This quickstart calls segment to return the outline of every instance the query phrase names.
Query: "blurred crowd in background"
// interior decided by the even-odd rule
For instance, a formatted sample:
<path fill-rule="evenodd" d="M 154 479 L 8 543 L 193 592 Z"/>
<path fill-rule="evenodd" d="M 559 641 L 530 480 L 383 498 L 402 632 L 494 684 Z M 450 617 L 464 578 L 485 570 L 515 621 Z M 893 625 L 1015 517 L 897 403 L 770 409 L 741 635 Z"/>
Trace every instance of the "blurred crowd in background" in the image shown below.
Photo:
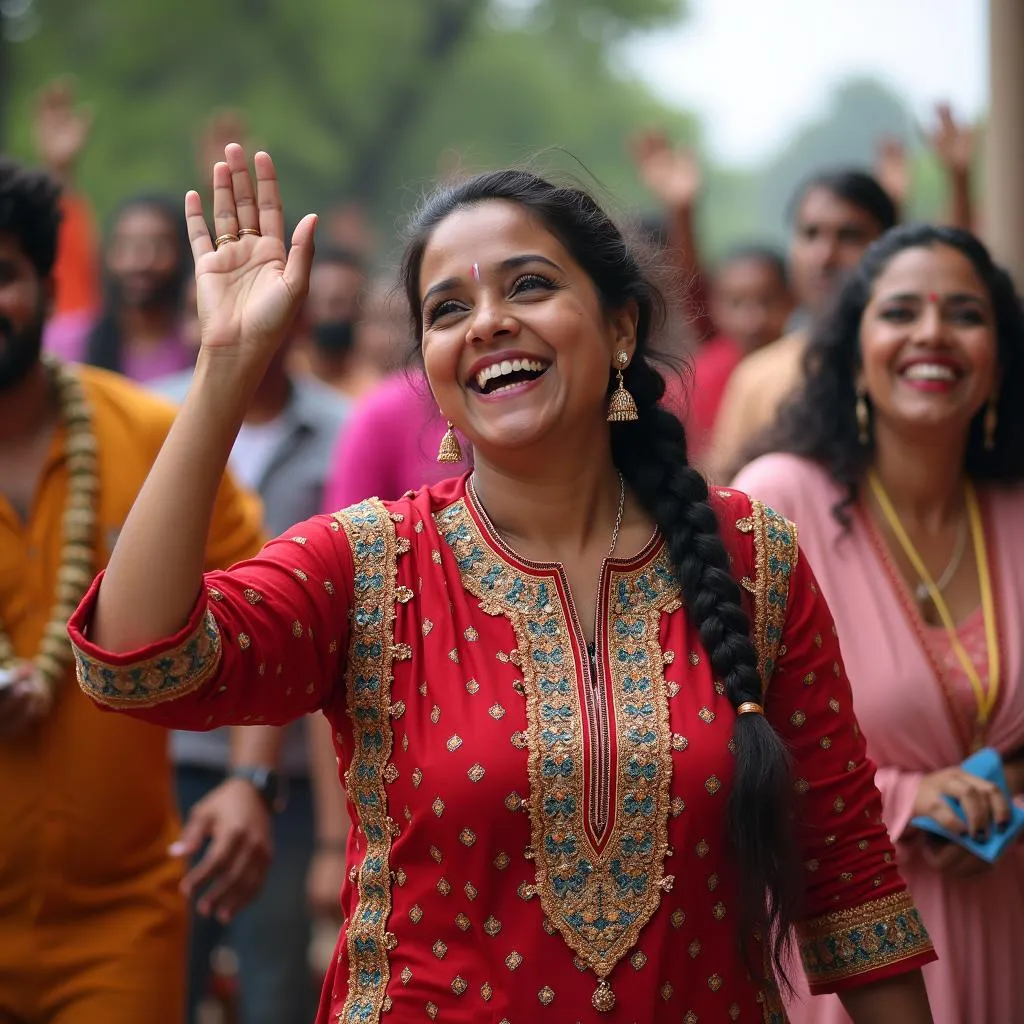
<path fill-rule="evenodd" d="M 803 377 L 807 343 L 870 244 L 902 221 L 921 218 L 979 233 L 986 213 L 978 181 L 980 126 L 962 121 L 939 96 L 929 122 L 901 141 L 898 105 L 874 82 L 850 83 L 828 118 L 796 141 L 762 190 L 707 165 L 693 118 L 665 110 L 609 68 L 608 37 L 627 23 L 656 24 L 671 4 L 597 4 L 581 15 L 571 3 L 546 3 L 547 37 L 510 3 L 481 25 L 465 3 L 439 1 L 406 10 L 408 25 L 377 11 L 359 15 L 360 52 L 348 45 L 344 69 L 323 70 L 337 39 L 305 41 L 300 17 L 260 0 L 236 0 L 204 18 L 176 16 L 178 4 L 137 13 L 125 6 L 120 34 L 160 37 L 200 79 L 185 89 L 169 67 L 153 69 L 128 55 L 102 79 L 91 41 L 109 38 L 113 4 L 87 4 L 61 5 L 6 5 L 8 23 L 23 30 L 31 74 L 0 70 L 0 81 L 19 85 L 4 112 L 13 150 L 57 179 L 63 189 L 53 302 L 42 339 L 45 352 L 119 374 L 176 403 L 186 392 L 201 337 L 180 193 L 193 185 L 207 194 L 211 167 L 227 143 L 273 144 L 292 218 L 318 208 L 320 224 L 309 296 L 284 349 L 257 391 L 229 463 L 237 482 L 260 497 L 265 535 L 372 494 L 389 499 L 467 468 L 434 461 L 444 430 L 419 363 L 392 267 L 404 212 L 427 181 L 453 180 L 490 161 L 521 119 L 537 119 L 584 168 L 554 156 L 587 185 L 590 172 L 624 199 L 624 221 L 650 257 L 671 299 L 671 328 L 663 337 L 669 404 L 686 422 L 692 461 L 722 486 L 734 479 Z M 347 828 L 330 739 L 313 720 L 290 727 L 276 768 L 281 781 L 270 816 L 259 803 L 241 826 L 274 853 L 255 901 L 229 924 L 194 914 L 190 940 L 189 1024 L 286 1024 L 311 1019 L 325 966 L 337 936 Z M 222 784 L 232 764 L 230 738 L 218 733 L 172 735 L 168 751 L 183 821 Z M 142 109 L 178 141 L 134 159 L 120 127 Z M 261 27 L 237 54 L 222 49 L 234 16 Z M 401 168 L 433 146 L 433 169 L 402 190 Z M 546 58 L 568 25 L 576 32 L 561 65 Z M 40 71 L 59 60 L 79 77 L 39 83 Z M 233 74 L 238 106 L 210 110 Z M 330 134 L 350 141 L 340 168 L 323 138 Z M 471 99 L 486 113 L 464 129 L 459 113 Z M 19 57 L 19 40 L 9 33 L 0 62 Z M 509 77 L 528 82 L 520 95 L 501 96 Z M 851 112 L 866 107 L 883 113 L 867 126 Z M 181 146 L 180 120 L 187 115 L 191 146 Z M 0 804 L 18 774 L 4 770 Z M 847 158 L 849 135 L 857 135 L 858 159 Z M 516 44 L 539 47 L 532 65 Z M 506 84 L 490 81 L 479 66 L 492 67 Z M 551 112 L 560 90 L 572 101 Z M 30 20 L 45 18 L 36 42 Z"/>

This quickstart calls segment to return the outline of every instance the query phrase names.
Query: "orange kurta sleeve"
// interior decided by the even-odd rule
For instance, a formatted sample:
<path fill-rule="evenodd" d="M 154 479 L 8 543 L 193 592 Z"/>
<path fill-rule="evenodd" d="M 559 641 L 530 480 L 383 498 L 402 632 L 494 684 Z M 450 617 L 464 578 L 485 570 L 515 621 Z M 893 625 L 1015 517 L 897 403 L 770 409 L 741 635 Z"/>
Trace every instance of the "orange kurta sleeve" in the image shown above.
<path fill-rule="evenodd" d="M 768 553 L 758 574 L 758 585 L 772 587 L 772 579 L 788 578 L 788 598 L 783 609 L 769 599 L 760 604 L 770 610 L 758 627 L 769 634 L 775 629 L 779 656 L 770 677 L 765 712 L 790 749 L 798 800 L 798 837 L 805 882 L 804 919 L 796 926 L 800 951 L 812 993 L 833 992 L 921 967 L 936 958 L 931 941 L 896 866 L 896 856 L 882 819 L 882 801 L 874 782 L 875 766 L 869 759 L 854 713 L 850 685 L 845 672 L 831 615 L 807 562 L 796 551 L 794 526 L 768 510 L 767 519 L 756 515 L 751 520 L 783 540 L 788 536 L 794 557 L 787 561 L 784 544 L 761 546 Z"/>
<path fill-rule="evenodd" d="M 85 199 L 74 194 L 65 193 L 61 200 L 61 222 L 58 235 L 57 258 L 53 269 L 56 286 L 53 316 L 97 309 L 101 301 L 100 286 L 99 243 L 91 206 Z"/>
<path fill-rule="evenodd" d="M 177 634 L 140 650 L 115 654 L 91 644 L 88 634 L 102 575 L 94 583 L 68 624 L 81 687 L 96 703 L 172 729 L 203 730 L 228 725 L 265 724 L 281 725 L 314 711 L 330 698 L 340 677 L 346 651 L 354 584 L 352 555 L 346 535 L 334 516 L 317 516 L 267 544 L 257 557 L 204 576 L 205 587 L 188 621 Z M 371 587 L 382 581 L 362 580 L 360 586 Z"/>

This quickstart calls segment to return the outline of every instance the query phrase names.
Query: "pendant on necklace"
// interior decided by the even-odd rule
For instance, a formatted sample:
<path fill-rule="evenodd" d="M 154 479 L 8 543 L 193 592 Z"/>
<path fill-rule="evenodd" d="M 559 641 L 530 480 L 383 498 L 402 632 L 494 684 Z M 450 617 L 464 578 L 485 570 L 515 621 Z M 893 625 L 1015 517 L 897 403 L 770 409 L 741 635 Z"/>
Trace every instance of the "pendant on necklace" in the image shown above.
<path fill-rule="evenodd" d="M 609 1012 L 616 1006 L 616 997 L 610 985 L 606 979 L 602 978 L 592 997 L 592 1004 L 597 1011 L 603 1013 Z"/>

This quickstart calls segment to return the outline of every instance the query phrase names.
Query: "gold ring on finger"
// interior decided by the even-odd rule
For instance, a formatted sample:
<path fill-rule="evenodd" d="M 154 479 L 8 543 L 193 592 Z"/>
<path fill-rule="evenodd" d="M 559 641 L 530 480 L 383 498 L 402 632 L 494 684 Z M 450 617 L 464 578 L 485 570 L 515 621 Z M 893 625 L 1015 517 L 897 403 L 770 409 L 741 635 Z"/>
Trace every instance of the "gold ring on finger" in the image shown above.
<path fill-rule="evenodd" d="M 225 233 L 220 235 L 215 239 L 214 244 L 215 251 L 219 249 L 222 245 L 229 242 L 235 242 L 239 241 L 239 235 L 234 233 Z"/>
<path fill-rule="evenodd" d="M 261 233 L 258 229 L 250 228 L 241 228 L 238 232 L 238 237 L 249 235 L 260 237 Z"/>

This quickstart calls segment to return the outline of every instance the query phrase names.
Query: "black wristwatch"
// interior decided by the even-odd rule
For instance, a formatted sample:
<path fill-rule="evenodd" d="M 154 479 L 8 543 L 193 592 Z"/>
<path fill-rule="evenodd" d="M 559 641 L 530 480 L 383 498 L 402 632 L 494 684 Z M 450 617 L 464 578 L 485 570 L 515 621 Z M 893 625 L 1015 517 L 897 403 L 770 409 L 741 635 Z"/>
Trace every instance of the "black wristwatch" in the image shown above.
<path fill-rule="evenodd" d="M 244 779 L 253 785 L 271 813 L 281 813 L 287 801 L 287 788 L 285 779 L 275 771 L 261 766 L 239 766 L 231 769 L 227 777 Z"/>

